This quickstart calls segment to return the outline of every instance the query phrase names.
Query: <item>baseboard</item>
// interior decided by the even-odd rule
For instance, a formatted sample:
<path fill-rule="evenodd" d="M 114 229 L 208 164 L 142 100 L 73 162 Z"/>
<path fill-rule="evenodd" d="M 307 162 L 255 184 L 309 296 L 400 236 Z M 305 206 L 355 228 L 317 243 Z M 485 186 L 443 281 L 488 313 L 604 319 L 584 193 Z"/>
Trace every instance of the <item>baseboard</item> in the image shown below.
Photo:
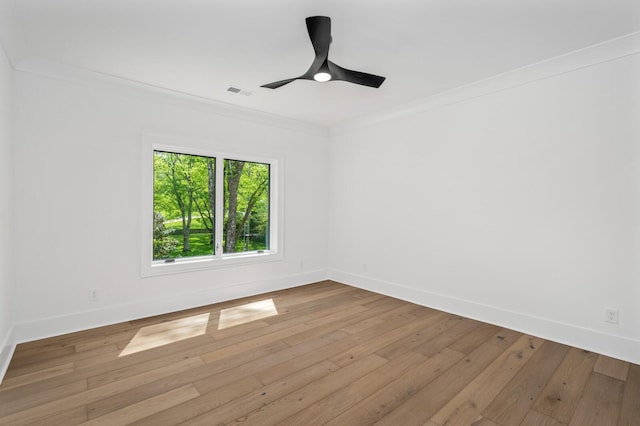
<path fill-rule="evenodd" d="M 218 286 L 210 289 L 165 297 L 157 297 L 144 302 L 130 303 L 55 317 L 45 318 L 16 324 L 14 342 L 21 343 L 133 320 L 168 313 L 255 295 L 309 284 L 327 279 L 327 269 L 322 269 L 281 277 L 254 281 L 227 286 Z"/>
<path fill-rule="evenodd" d="M 329 270 L 329 279 L 348 285 L 364 289 L 421 305 L 507 328 L 560 343 L 594 352 L 640 365 L 640 341 L 551 320 L 457 298 L 429 292 L 424 290 L 336 270 Z"/>
<path fill-rule="evenodd" d="M 1 344 L 0 349 L 0 382 L 1 384 L 6 373 L 10 363 L 12 357 L 16 347 L 15 339 L 14 336 L 15 332 L 15 328 L 11 327 L 5 337 Z"/>

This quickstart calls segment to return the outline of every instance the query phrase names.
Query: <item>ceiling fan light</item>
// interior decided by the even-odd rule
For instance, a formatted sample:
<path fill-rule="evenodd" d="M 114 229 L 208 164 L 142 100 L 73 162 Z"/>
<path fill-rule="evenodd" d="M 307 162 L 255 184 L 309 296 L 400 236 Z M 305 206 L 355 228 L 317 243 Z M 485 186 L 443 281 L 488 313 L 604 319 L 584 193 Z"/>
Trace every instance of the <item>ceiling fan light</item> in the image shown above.
<path fill-rule="evenodd" d="M 331 74 L 330 74 L 326 72 L 319 72 L 314 75 L 314 80 L 318 81 L 319 82 L 325 82 L 331 80 L 332 77 Z"/>

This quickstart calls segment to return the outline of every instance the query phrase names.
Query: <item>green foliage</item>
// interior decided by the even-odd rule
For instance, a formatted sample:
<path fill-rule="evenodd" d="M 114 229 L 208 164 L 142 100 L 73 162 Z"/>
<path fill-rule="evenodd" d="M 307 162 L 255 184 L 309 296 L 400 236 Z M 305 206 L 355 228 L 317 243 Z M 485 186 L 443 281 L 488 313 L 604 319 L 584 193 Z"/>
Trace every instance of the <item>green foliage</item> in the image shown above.
<path fill-rule="evenodd" d="M 169 236 L 173 231 L 173 229 L 166 229 L 164 222 L 164 217 L 159 213 L 154 211 L 153 215 L 153 260 L 168 258 L 170 253 L 175 250 L 178 245 L 177 241 Z"/>
<path fill-rule="evenodd" d="M 176 245 L 173 251 L 169 252 L 168 258 L 178 258 L 200 256 L 207 256 L 212 254 L 212 244 L 211 233 L 201 232 L 203 233 L 191 233 L 189 236 L 191 250 L 187 253 L 184 253 L 181 248 L 182 238 L 180 235 L 171 235 L 170 238 L 174 239 Z"/>

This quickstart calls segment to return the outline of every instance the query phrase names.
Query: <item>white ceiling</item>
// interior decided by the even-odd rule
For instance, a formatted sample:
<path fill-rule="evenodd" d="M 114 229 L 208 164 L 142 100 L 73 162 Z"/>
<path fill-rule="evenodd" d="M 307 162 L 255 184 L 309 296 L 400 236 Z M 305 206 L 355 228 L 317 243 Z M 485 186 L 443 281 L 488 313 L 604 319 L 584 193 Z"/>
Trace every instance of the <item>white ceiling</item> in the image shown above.
<path fill-rule="evenodd" d="M 18 0 L 0 0 L 0 39 L 13 65 L 17 68 L 34 57 L 246 108 L 325 126 L 332 126 L 359 117 L 399 107 L 457 87 L 640 30 L 640 0 L 322 0 Z M 304 17 L 323 14 L 332 18 L 332 43 L 329 56 L 332 61 L 344 67 L 388 77 L 380 89 L 376 89 L 340 82 L 296 81 L 277 90 L 259 88 L 261 84 L 296 76 L 305 72 L 313 60 L 314 53 L 307 34 Z M 246 97 L 225 91 L 231 85 L 253 93 Z"/>

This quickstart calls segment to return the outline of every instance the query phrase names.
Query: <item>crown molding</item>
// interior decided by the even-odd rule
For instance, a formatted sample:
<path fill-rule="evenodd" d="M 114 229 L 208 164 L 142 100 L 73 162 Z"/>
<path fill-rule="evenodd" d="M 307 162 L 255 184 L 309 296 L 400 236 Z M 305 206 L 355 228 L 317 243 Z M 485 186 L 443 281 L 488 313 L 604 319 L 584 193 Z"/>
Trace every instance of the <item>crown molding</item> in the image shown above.
<path fill-rule="evenodd" d="M 119 93 L 125 96 L 134 96 L 142 99 L 166 103 L 176 106 L 204 111 L 229 118 L 300 132 L 316 136 L 327 137 L 329 132 L 326 126 L 319 125 L 259 111 L 219 101 L 213 99 L 121 77 L 60 63 L 41 57 L 31 57 L 21 61 L 14 67 L 14 71 L 51 78 L 67 82 L 106 90 L 112 93 Z"/>
<path fill-rule="evenodd" d="M 384 122 L 393 120 L 495 93 L 504 90 L 528 84 L 585 68 L 612 61 L 640 53 L 640 31 L 551 58 L 452 89 L 397 107 L 378 113 L 343 122 L 329 128 L 329 133 L 331 137 L 343 134 Z"/>

